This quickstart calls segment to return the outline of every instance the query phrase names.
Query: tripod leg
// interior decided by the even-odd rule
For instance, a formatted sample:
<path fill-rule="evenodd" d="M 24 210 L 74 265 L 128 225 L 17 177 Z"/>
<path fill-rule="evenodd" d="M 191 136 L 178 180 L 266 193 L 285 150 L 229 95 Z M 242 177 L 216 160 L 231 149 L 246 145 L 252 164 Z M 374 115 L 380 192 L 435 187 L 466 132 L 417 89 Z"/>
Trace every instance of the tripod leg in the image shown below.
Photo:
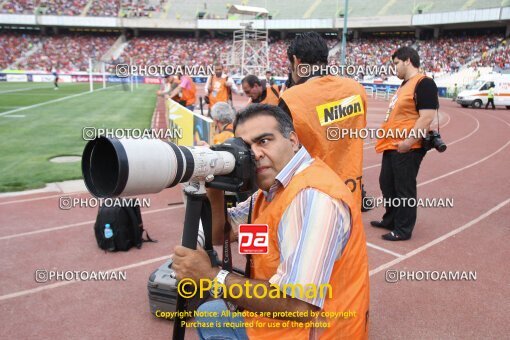
<path fill-rule="evenodd" d="M 182 246 L 192 249 L 196 249 L 197 240 L 198 234 L 199 222 L 201 214 L 204 196 L 200 195 L 196 196 L 186 194 L 187 203 L 184 223 L 184 227 L 182 241 Z M 184 340 L 185 328 L 180 324 L 185 319 L 178 316 L 182 314 L 178 312 L 174 322 L 173 337 L 174 340 Z M 176 311 L 179 312 L 183 312 L 186 305 L 186 300 L 178 294 L 177 296 Z"/>

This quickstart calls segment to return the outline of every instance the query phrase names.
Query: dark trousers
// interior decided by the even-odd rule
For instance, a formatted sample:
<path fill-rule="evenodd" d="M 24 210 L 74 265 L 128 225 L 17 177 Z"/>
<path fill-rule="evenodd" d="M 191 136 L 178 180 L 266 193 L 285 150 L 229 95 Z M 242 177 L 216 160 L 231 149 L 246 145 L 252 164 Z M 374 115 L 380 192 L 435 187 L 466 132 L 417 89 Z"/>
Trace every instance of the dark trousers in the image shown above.
<path fill-rule="evenodd" d="M 494 98 L 488 98 L 487 105 L 486 103 L 485 109 L 489 109 L 488 108 L 490 102 L 492 109 L 495 109 Z"/>
<path fill-rule="evenodd" d="M 396 198 L 400 199 L 405 198 L 417 198 L 417 185 L 416 180 L 421 162 L 426 152 L 424 149 L 413 149 L 406 153 L 399 153 L 394 150 L 386 150 L 383 154 L 381 170 L 379 180 L 380 188 L 383 194 L 383 198 L 387 200 Z M 405 200 L 399 200 L 400 206 L 385 205 L 386 210 L 382 221 L 383 225 L 393 227 L 394 232 L 403 237 L 410 237 L 414 228 L 417 216 L 417 207 L 404 206 Z M 398 200 L 394 200 L 396 204 Z"/>

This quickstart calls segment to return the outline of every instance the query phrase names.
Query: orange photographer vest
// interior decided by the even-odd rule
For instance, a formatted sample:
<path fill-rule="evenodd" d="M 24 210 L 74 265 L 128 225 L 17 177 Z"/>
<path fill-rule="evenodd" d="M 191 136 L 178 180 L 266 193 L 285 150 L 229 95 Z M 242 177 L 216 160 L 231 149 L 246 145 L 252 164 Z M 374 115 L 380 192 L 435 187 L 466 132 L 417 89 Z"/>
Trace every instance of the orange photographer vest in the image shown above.
<path fill-rule="evenodd" d="M 361 208 L 361 187 L 363 160 L 363 138 L 341 138 L 337 140 L 328 140 L 328 136 L 333 137 L 337 136 L 339 129 L 348 129 L 352 131 L 365 128 L 367 107 L 366 100 L 366 93 L 362 85 L 351 79 L 334 76 L 326 76 L 311 79 L 302 84 L 293 86 L 285 91 L 281 96 L 290 111 L 299 140 L 306 148 L 312 157 L 321 159 L 335 171 L 353 193 L 356 204 Z"/>
<path fill-rule="evenodd" d="M 278 240 L 278 225 L 284 212 L 298 193 L 305 188 L 314 188 L 348 205 L 351 213 L 351 226 L 350 237 L 340 258 L 335 261 L 329 282 L 332 288 L 332 298 L 327 293 L 322 311 L 349 312 L 356 312 L 355 317 L 347 318 L 336 318 L 324 319 L 331 324 L 329 328 L 316 329 L 320 335 L 320 339 L 367 339 L 368 333 L 369 282 L 365 235 L 361 219 L 360 211 L 353 202 L 351 193 L 334 172 L 321 160 L 315 159 L 312 164 L 293 177 L 285 189 L 280 188 L 271 202 L 267 202 L 262 194 L 258 195 L 253 212 L 253 224 L 268 224 L 269 228 L 268 243 L 268 254 L 256 254 L 251 256 L 251 278 L 267 281 L 275 274 L 280 263 L 280 250 Z M 282 320 L 260 317 L 251 318 L 245 317 L 246 323 L 259 321 L 273 324 L 280 324 L 280 328 L 247 328 L 247 333 L 250 339 L 263 340 L 279 340 L 284 339 L 293 340 L 308 339 L 310 330 L 303 327 L 283 328 Z"/>
<path fill-rule="evenodd" d="M 266 95 L 265 99 L 260 103 L 273 105 L 277 106 L 279 101 L 279 90 L 277 85 L 272 85 L 274 86 L 268 87 L 266 89 Z M 276 91 L 276 95 L 275 93 Z"/>
<path fill-rule="evenodd" d="M 209 94 L 209 100 L 210 104 L 208 105 L 212 108 L 217 102 L 227 102 L 228 100 L 228 87 L 226 86 L 227 78 L 217 78 L 214 74 L 211 79 L 211 82 L 212 90 Z"/>
<path fill-rule="evenodd" d="M 182 88 L 182 94 L 181 101 L 185 101 L 186 105 L 187 106 L 194 105 L 196 101 L 196 87 L 192 79 L 192 78 L 185 76 L 189 78 L 190 88 L 188 89 Z"/>
<path fill-rule="evenodd" d="M 228 125 L 224 127 L 222 131 L 214 136 L 213 139 L 213 144 L 220 144 L 224 143 L 226 139 L 232 138 L 234 137 L 233 128 L 233 124 L 228 124 Z"/>
<path fill-rule="evenodd" d="M 416 108 L 415 97 L 414 97 L 417 84 L 426 76 L 422 74 L 417 74 L 407 81 L 404 85 L 399 87 L 399 88 L 391 100 L 386 116 L 381 128 L 386 131 L 391 130 L 395 132 L 394 136 L 398 133 L 395 131 L 410 131 L 414 126 L 420 116 L 418 111 Z M 397 150 L 398 146 L 393 144 L 404 140 L 406 138 L 382 138 L 377 140 L 375 148 L 376 152 L 380 153 L 386 150 Z M 412 149 L 421 148 L 421 139 L 411 146 Z"/>

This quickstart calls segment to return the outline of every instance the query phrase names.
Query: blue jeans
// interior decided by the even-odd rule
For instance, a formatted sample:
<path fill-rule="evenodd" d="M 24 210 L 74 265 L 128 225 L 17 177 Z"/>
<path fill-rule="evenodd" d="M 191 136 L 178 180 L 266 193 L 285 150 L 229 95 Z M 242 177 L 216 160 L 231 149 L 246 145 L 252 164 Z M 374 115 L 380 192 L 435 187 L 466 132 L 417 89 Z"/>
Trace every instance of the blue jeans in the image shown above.
<path fill-rule="evenodd" d="M 198 327 L 198 332 L 200 339 L 211 340 L 234 340 L 239 339 L 241 340 L 248 339 L 245 327 L 232 328 L 228 327 L 222 327 L 202 328 Z M 203 312 L 216 312 L 219 317 L 196 317 L 195 320 L 206 323 L 213 322 L 219 322 L 223 324 L 223 322 L 242 323 L 244 322 L 244 318 L 240 316 L 232 317 L 233 316 L 225 317 L 226 316 L 221 317 L 222 312 L 228 310 L 228 309 L 225 303 L 222 299 L 210 301 L 203 304 L 198 308 L 198 311 Z"/>

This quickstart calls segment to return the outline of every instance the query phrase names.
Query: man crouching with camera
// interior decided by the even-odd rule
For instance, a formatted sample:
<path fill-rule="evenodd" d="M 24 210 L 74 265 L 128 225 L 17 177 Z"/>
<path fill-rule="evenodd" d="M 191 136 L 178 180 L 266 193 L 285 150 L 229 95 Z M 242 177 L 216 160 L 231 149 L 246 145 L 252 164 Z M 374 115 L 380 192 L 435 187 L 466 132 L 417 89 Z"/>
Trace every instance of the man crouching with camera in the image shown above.
<path fill-rule="evenodd" d="M 238 242 L 240 223 L 268 224 L 267 253 L 250 254 L 247 278 L 212 266 L 208 256 L 203 249 L 193 250 L 178 245 L 175 249 L 173 268 L 179 280 L 190 278 L 197 283 L 202 279 L 207 279 L 222 287 L 219 299 L 204 303 L 197 311 L 216 312 L 217 317 L 200 319 L 216 326 L 198 329 L 201 338 L 249 339 L 365 339 L 368 334 L 369 283 L 365 236 L 359 211 L 348 188 L 324 162 L 312 158 L 304 147 L 300 146 L 291 118 L 280 108 L 270 105 L 254 104 L 238 114 L 234 123 L 234 133 L 250 147 L 256 164 L 256 180 L 259 190 L 249 199 L 228 211 L 228 218 L 231 225 L 230 240 Z M 223 241 L 224 213 L 223 192 L 215 189 L 207 189 L 213 215 L 213 242 L 220 245 Z M 244 309 L 243 315 L 226 317 L 227 306 L 225 300 Z M 327 294 L 320 294 L 320 288 L 312 295 L 309 287 L 323 287 L 328 286 Z M 302 294 L 296 286 L 304 287 L 308 294 Z"/>
<path fill-rule="evenodd" d="M 419 73 L 420 60 L 417 51 L 409 47 L 401 47 L 391 56 L 396 67 L 398 79 L 404 79 L 398 90 L 391 100 L 382 128 L 387 132 L 396 131 L 406 131 L 408 134 L 407 138 L 388 138 L 388 134 L 377 142 L 375 148 L 378 153 L 383 153 L 380 176 L 379 181 L 385 204 L 385 212 L 382 221 L 371 221 L 372 226 L 390 230 L 388 234 L 381 235 L 383 239 L 390 241 L 397 241 L 410 239 L 415 225 L 417 214 L 417 207 L 404 204 L 411 198 L 417 199 L 417 185 L 416 180 L 421 162 L 428 149 L 432 146 L 442 153 L 446 148 L 437 132 L 429 130 L 439 106 L 437 86 L 433 80 Z"/>

